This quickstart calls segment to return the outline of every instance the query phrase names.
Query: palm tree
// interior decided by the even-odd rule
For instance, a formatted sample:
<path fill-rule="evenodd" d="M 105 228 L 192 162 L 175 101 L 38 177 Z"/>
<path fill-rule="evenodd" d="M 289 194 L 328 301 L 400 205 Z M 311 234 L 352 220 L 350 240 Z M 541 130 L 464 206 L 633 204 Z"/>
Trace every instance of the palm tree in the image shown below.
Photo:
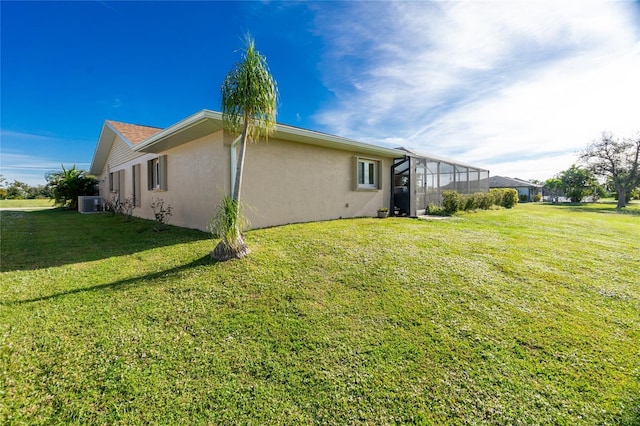
<path fill-rule="evenodd" d="M 96 178 L 88 174 L 83 170 L 77 169 L 75 164 L 67 170 L 62 164 L 62 171 L 53 172 L 47 173 L 46 178 L 48 182 L 47 185 L 50 189 L 56 204 L 73 209 L 77 209 L 78 196 L 89 195 L 94 195 L 96 186 L 98 182 Z"/>
<path fill-rule="evenodd" d="M 236 168 L 236 176 L 231 199 L 222 200 L 221 206 L 212 223 L 214 228 L 222 226 L 222 229 L 211 229 L 222 238 L 210 256 L 218 260 L 225 260 L 244 257 L 250 251 L 243 240 L 241 225 L 244 221 L 241 217 L 240 205 L 243 171 L 247 141 L 257 141 L 262 138 L 266 139 L 275 128 L 276 108 L 278 94 L 277 85 L 269 70 L 266 60 L 255 48 L 254 40 L 247 34 L 245 43 L 246 47 L 241 61 L 235 64 L 226 76 L 221 87 L 223 121 L 226 130 L 233 135 L 241 135 Z"/>

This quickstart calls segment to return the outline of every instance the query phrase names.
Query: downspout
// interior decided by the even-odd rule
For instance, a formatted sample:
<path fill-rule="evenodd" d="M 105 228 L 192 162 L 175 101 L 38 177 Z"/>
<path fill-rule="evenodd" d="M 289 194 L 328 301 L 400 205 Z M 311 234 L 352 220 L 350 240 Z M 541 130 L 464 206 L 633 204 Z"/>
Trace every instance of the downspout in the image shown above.
<path fill-rule="evenodd" d="M 230 150 L 230 170 L 231 174 L 230 189 L 230 196 L 233 196 L 235 188 L 236 175 L 237 171 L 237 152 L 236 148 L 241 139 L 241 134 L 231 143 Z"/>

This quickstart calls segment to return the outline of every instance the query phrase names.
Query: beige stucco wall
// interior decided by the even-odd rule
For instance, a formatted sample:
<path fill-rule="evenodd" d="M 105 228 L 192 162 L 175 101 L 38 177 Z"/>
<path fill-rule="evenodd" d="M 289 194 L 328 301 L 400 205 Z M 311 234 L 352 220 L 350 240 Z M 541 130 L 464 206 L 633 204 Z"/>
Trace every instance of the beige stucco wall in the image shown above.
<path fill-rule="evenodd" d="M 354 158 L 358 153 L 292 142 L 270 139 L 268 143 L 249 144 L 246 152 L 242 198 L 252 229 L 291 223 L 364 216 L 375 216 L 378 208 L 389 204 L 389 170 L 393 160 L 369 155 L 361 155 L 366 158 L 380 161 L 381 171 L 381 190 L 354 191 Z M 105 200 L 117 195 L 108 191 L 108 173 L 125 169 L 125 199 L 133 194 L 132 165 L 141 164 L 141 206 L 134 210 L 134 215 L 153 220 L 153 212 L 150 205 L 154 199 L 162 198 L 174 211 L 169 223 L 174 225 L 205 230 L 222 196 L 230 193 L 230 148 L 231 138 L 220 131 L 158 154 L 144 154 L 115 165 L 114 160 L 122 156 L 110 156 L 100 177 L 100 194 Z M 167 154 L 168 187 L 166 191 L 148 190 L 147 179 L 147 161 Z"/>
<path fill-rule="evenodd" d="M 114 164 L 119 157 L 109 156 L 99 180 L 100 196 L 109 201 L 119 194 L 109 191 L 109 173 L 124 169 L 125 173 L 124 196 L 120 199 L 132 197 L 133 191 L 133 165 L 140 164 L 141 168 L 140 176 L 141 182 L 140 207 L 134 209 L 133 215 L 148 219 L 155 218 L 150 204 L 155 200 L 162 199 L 166 206 L 172 206 L 172 214 L 169 224 L 205 230 L 215 208 L 223 194 L 229 191 L 228 186 L 229 162 L 228 150 L 223 149 L 222 132 L 217 132 L 159 154 L 145 154 L 120 164 Z M 158 157 L 160 155 L 167 155 L 167 169 L 168 183 L 167 190 L 148 190 L 147 161 Z"/>
<path fill-rule="evenodd" d="M 167 156 L 168 168 L 168 191 L 147 191 L 146 184 L 144 189 L 154 198 L 161 198 L 173 207 L 173 214 L 170 223 L 174 225 L 206 230 L 212 215 L 221 198 L 228 192 L 229 158 L 228 150 L 223 147 L 223 133 L 220 131 L 164 152 Z"/>
<path fill-rule="evenodd" d="M 268 143 L 250 144 L 247 150 L 245 171 L 242 197 L 246 206 L 245 213 L 255 228 L 291 223 L 324 220 L 349 217 L 375 216 L 378 208 L 389 205 L 389 171 L 391 160 L 368 155 L 363 157 L 381 161 L 382 173 L 380 190 L 354 191 L 354 158 L 357 153 L 297 143 L 274 140 L 270 139 Z"/>

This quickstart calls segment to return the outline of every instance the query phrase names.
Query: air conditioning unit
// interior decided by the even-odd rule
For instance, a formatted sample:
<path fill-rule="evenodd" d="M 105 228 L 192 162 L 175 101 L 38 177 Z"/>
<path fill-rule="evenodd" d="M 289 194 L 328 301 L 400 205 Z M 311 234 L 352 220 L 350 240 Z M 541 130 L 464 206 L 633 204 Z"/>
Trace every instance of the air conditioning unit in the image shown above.
<path fill-rule="evenodd" d="M 101 197 L 97 196 L 78 196 L 78 211 L 81 213 L 95 213 L 103 210 L 103 203 Z"/>

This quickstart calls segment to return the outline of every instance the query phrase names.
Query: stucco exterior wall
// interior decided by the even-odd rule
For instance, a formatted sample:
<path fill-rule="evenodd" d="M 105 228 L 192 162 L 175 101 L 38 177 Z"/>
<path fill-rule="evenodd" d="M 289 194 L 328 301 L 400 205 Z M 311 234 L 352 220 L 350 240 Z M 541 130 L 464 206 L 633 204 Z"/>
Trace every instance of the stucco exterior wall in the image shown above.
<path fill-rule="evenodd" d="M 143 154 L 136 153 L 138 157 L 117 165 L 111 165 L 115 162 L 111 154 L 99 178 L 100 197 L 108 201 L 119 195 L 120 199 L 133 197 L 133 166 L 140 164 L 140 206 L 135 208 L 133 212 L 134 216 L 150 219 L 155 219 L 151 205 L 154 200 L 162 199 L 166 206 L 172 206 L 172 214 L 169 224 L 205 230 L 213 212 L 223 194 L 228 192 L 228 181 L 229 167 L 228 152 L 223 149 L 222 132 L 216 132 L 160 154 L 151 153 Z M 167 173 L 168 183 L 167 190 L 148 189 L 148 161 L 159 157 L 161 155 L 167 155 Z M 124 195 L 109 190 L 109 173 L 114 173 L 124 169 Z"/>
<path fill-rule="evenodd" d="M 242 198 L 252 229 L 291 223 L 375 215 L 378 207 L 389 207 L 390 182 L 389 173 L 392 159 L 293 142 L 270 139 L 269 142 L 249 144 L 246 153 Z M 133 215 L 153 220 L 152 200 L 160 198 L 173 209 L 169 224 L 205 230 L 222 197 L 230 192 L 231 185 L 230 146 L 232 138 L 220 131 L 157 154 L 139 154 L 126 158 L 121 155 L 115 144 L 100 177 L 100 196 L 107 201 L 120 194 L 109 191 L 109 173 L 124 170 L 124 193 L 119 199 L 130 198 L 133 193 L 133 166 L 140 164 L 140 206 L 134 209 Z M 355 190 L 355 156 L 379 161 L 380 173 L 380 190 Z M 167 190 L 148 190 L 148 161 L 161 155 L 167 155 Z"/>
<path fill-rule="evenodd" d="M 381 171 L 381 189 L 360 191 L 354 190 L 355 169 L 354 158 L 358 153 L 320 147 L 316 146 L 270 139 L 268 143 L 250 144 L 247 148 L 242 198 L 246 206 L 245 213 L 254 228 L 264 227 L 299 222 L 303 222 L 362 216 L 375 216 L 378 208 L 389 205 L 389 172 L 391 160 L 368 155 L 362 155 L 367 158 L 380 161 Z"/>
<path fill-rule="evenodd" d="M 147 191 L 152 198 L 161 198 L 173 207 L 173 214 L 170 223 L 179 226 L 206 230 L 212 216 L 220 200 L 229 190 L 229 154 L 223 143 L 223 133 L 220 131 L 195 140 L 162 153 L 167 156 L 168 168 L 167 172 L 168 180 L 168 191 Z"/>

